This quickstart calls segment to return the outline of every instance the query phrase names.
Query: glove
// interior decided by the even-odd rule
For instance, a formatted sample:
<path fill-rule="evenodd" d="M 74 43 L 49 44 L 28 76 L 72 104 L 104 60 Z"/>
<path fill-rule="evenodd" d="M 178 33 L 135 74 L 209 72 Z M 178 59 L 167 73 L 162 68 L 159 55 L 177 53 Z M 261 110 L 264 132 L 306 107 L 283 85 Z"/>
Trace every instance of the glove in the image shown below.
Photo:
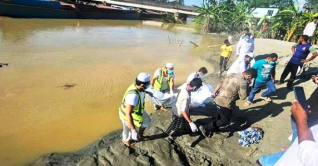
<path fill-rule="evenodd" d="M 190 123 L 189 124 L 192 131 L 193 132 L 197 132 L 198 130 L 197 126 L 192 122 Z"/>
<path fill-rule="evenodd" d="M 139 139 L 138 133 L 137 133 L 135 129 L 134 129 L 132 130 L 131 131 L 131 135 L 132 139 L 138 141 Z"/>

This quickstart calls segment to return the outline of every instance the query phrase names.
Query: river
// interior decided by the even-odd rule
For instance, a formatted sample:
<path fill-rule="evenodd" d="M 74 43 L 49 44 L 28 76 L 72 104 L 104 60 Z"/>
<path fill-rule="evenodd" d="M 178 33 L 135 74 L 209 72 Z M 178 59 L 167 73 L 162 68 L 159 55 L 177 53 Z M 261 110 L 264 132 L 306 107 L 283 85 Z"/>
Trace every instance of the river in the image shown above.
<path fill-rule="evenodd" d="M 121 123 L 118 117 L 118 108 L 123 94 L 127 87 L 132 83 L 139 72 L 147 72 L 152 75 L 157 68 L 163 67 L 166 62 L 171 62 L 175 64 L 176 86 L 181 85 L 186 79 L 187 75 L 197 70 L 202 66 L 207 67 L 210 73 L 214 72 L 214 66 L 201 58 L 212 55 L 211 51 L 205 46 L 221 43 L 222 39 L 199 35 L 186 26 L 177 26 L 173 24 L 164 25 L 158 22 L 148 21 L 70 20 L 23 19 L 0 18 L 0 62 L 10 64 L 0 68 L 0 165 L 25 165 L 35 160 L 42 155 L 54 152 L 70 152 L 78 150 L 95 141 L 108 133 L 121 128 Z M 153 107 L 148 102 L 147 107 L 148 112 L 154 112 Z M 194 48 L 190 41 L 196 43 L 200 47 Z"/>

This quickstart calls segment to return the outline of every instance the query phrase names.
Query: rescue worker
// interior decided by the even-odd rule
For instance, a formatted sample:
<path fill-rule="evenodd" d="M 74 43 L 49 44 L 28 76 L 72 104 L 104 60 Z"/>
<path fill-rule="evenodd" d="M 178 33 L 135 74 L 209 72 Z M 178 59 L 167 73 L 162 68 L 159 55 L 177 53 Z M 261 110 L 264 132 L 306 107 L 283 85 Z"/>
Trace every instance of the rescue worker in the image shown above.
<path fill-rule="evenodd" d="M 144 141 L 148 139 L 148 137 L 144 136 L 144 131 L 149 125 L 151 121 L 150 117 L 144 109 L 145 107 L 144 98 L 145 100 L 145 90 L 150 87 L 150 75 L 147 73 L 139 73 L 135 81 L 135 83 L 130 85 L 126 91 L 123 97 L 121 105 L 119 109 L 119 116 L 121 120 L 123 125 L 122 142 L 127 146 L 133 146 L 136 141 Z M 137 133 L 137 128 L 139 129 Z"/>
<path fill-rule="evenodd" d="M 160 68 L 155 71 L 153 79 L 151 81 L 151 86 L 155 87 L 153 88 L 155 89 L 162 92 L 162 93 L 166 93 L 170 92 L 171 95 L 173 95 L 174 83 L 174 67 L 173 63 L 166 63 L 165 67 L 164 68 Z M 160 109 L 161 107 L 157 105 L 155 105 L 155 109 Z"/>
<path fill-rule="evenodd" d="M 195 78 L 201 78 L 207 74 L 208 72 L 208 71 L 205 67 L 201 67 L 198 71 L 191 74 L 187 77 L 186 83 L 189 84 L 190 84 L 191 81 Z"/>

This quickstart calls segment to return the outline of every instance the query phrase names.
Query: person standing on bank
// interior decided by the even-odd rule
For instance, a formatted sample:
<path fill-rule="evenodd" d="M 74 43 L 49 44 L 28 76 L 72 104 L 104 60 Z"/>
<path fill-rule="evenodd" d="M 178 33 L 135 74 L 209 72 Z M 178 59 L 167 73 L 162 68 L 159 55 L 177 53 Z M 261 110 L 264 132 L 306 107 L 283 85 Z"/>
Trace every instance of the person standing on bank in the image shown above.
<path fill-rule="evenodd" d="M 119 116 L 121 120 L 123 125 L 122 142 L 127 146 L 133 146 L 135 141 L 144 141 L 148 139 L 144 134 L 145 129 L 150 125 L 151 119 L 145 110 L 144 111 L 145 105 L 144 101 L 145 97 L 145 90 L 150 87 L 150 75 L 147 73 L 139 73 L 135 81 L 135 83 L 130 85 L 126 91 L 123 97 L 121 105 L 119 109 Z M 139 128 L 138 134 L 136 128 Z"/>
<path fill-rule="evenodd" d="M 225 38 L 224 43 L 221 47 L 221 48 L 220 65 L 219 63 L 220 67 L 220 73 L 221 73 L 226 70 L 226 66 L 228 61 L 229 61 L 230 58 L 232 53 L 232 45 L 231 47 L 230 43 L 228 39 L 226 39 Z"/>
<path fill-rule="evenodd" d="M 237 46 L 236 51 L 237 57 L 238 59 L 243 60 L 245 55 L 254 51 L 254 40 L 249 37 L 251 37 L 251 33 L 246 33 L 244 39 L 245 40 L 240 40 Z"/>
<path fill-rule="evenodd" d="M 251 35 L 250 34 L 250 39 L 254 40 L 254 35 L 251 33 L 250 32 L 249 28 L 244 28 L 243 31 L 243 33 L 240 37 L 239 41 L 244 40 L 246 33 L 250 33 Z"/>
<path fill-rule="evenodd" d="M 153 79 L 152 79 L 150 84 L 157 90 L 163 93 L 169 93 L 169 91 L 171 95 L 173 95 L 174 83 L 174 76 L 175 78 L 174 71 L 174 67 L 173 63 L 166 63 L 165 67 L 164 68 L 160 68 L 155 71 Z M 155 109 L 157 109 L 157 110 L 161 108 L 159 105 L 155 105 Z"/>
<path fill-rule="evenodd" d="M 173 94 L 174 84 L 174 67 L 173 63 L 166 63 L 165 67 L 164 68 L 160 68 L 155 71 L 153 79 L 151 80 L 151 84 L 154 88 L 155 89 L 162 92 L 162 93 L 166 93 L 170 91 L 171 94 Z"/>
<path fill-rule="evenodd" d="M 202 85 L 202 80 L 199 78 L 195 78 L 190 81 L 189 85 L 185 86 L 181 88 L 177 98 L 177 103 L 173 104 L 171 109 L 173 114 L 172 121 L 170 125 L 166 131 L 165 132 L 169 137 L 169 138 L 174 140 L 177 136 L 178 136 L 192 132 L 196 132 L 199 130 L 198 129 L 194 122 L 191 120 L 189 112 L 189 105 L 191 102 L 191 92 L 193 92 L 199 89 Z"/>
<path fill-rule="evenodd" d="M 307 41 L 309 37 L 306 35 L 301 35 L 298 41 L 298 44 L 297 44 L 291 47 L 293 48 L 291 49 L 293 54 L 290 60 L 286 66 L 280 78 L 280 80 L 279 84 L 283 84 L 285 79 L 290 72 L 290 79 L 288 80 L 287 87 L 288 89 L 292 90 L 292 85 L 295 79 L 296 79 L 297 71 L 301 69 L 302 68 L 304 63 L 308 62 L 316 58 L 317 54 L 317 52 L 315 48 L 308 43 L 307 42 Z M 307 57 L 311 52 L 312 54 L 312 56 L 308 59 L 306 59 Z"/>
<path fill-rule="evenodd" d="M 198 71 L 191 74 L 187 77 L 186 83 L 189 84 L 190 84 L 191 81 L 195 78 L 201 78 L 208 73 L 208 71 L 205 67 L 201 67 Z"/>
<path fill-rule="evenodd" d="M 318 18 L 316 17 L 314 17 L 313 21 L 307 24 L 303 32 L 303 35 L 307 35 L 309 38 L 307 42 L 311 44 L 312 40 L 313 35 L 314 37 L 314 33 L 315 31 L 317 26 L 317 22 Z"/>
<path fill-rule="evenodd" d="M 254 69 L 248 69 L 241 73 L 236 73 L 228 75 L 223 81 L 223 82 L 218 84 L 215 89 L 212 95 L 212 96 L 216 98 L 214 99 L 218 113 L 218 116 L 216 120 L 208 124 L 200 126 L 199 128 L 203 135 L 207 137 L 209 135 L 215 131 L 219 130 L 220 127 L 223 127 L 229 124 L 231 118 L 232 112 L 232 110 L 236 103 L 236 101 L 238 97 L 242 100 L 244 100 L 247 96 L 248 85 L 250 84 L 251 80 L 251 79 L 256 78 L 258 72 Z M 219 94 L 217 96 L 216 94 L 219 90 Z"/>
<path fill-rule="evenodd" d="M 259 60 L 255 62 L 255 64 L 251 67 L 257 70 L 257 77 L 255 81 L 254 85 L 249 95 L 248 100 L 244 105 L 245 106 L 252 104 L 255 96 L 255 94 L 259 92 L 263 86 L 267 86 L 267 90 L 263 93 L 261 94 L 260 99 L 270 102 L 271 100 L 270 95 L 276 91 L 275 83 L 276 67 L 276 63 L 278 56 L 276 53 L 271 53 L 264 59 Z"/>

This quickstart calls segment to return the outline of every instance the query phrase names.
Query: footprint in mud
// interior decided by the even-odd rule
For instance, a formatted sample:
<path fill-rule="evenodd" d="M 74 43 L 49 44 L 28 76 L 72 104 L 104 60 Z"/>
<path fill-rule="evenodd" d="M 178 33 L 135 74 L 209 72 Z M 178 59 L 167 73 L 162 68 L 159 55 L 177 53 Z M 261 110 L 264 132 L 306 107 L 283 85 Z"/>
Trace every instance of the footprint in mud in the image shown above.
<path fill-rule="evenodd" d="M 60 88 L 69 89 L 74 87 L 78 84 L 66 84 L 62 86 L 59 86 Z"/>

